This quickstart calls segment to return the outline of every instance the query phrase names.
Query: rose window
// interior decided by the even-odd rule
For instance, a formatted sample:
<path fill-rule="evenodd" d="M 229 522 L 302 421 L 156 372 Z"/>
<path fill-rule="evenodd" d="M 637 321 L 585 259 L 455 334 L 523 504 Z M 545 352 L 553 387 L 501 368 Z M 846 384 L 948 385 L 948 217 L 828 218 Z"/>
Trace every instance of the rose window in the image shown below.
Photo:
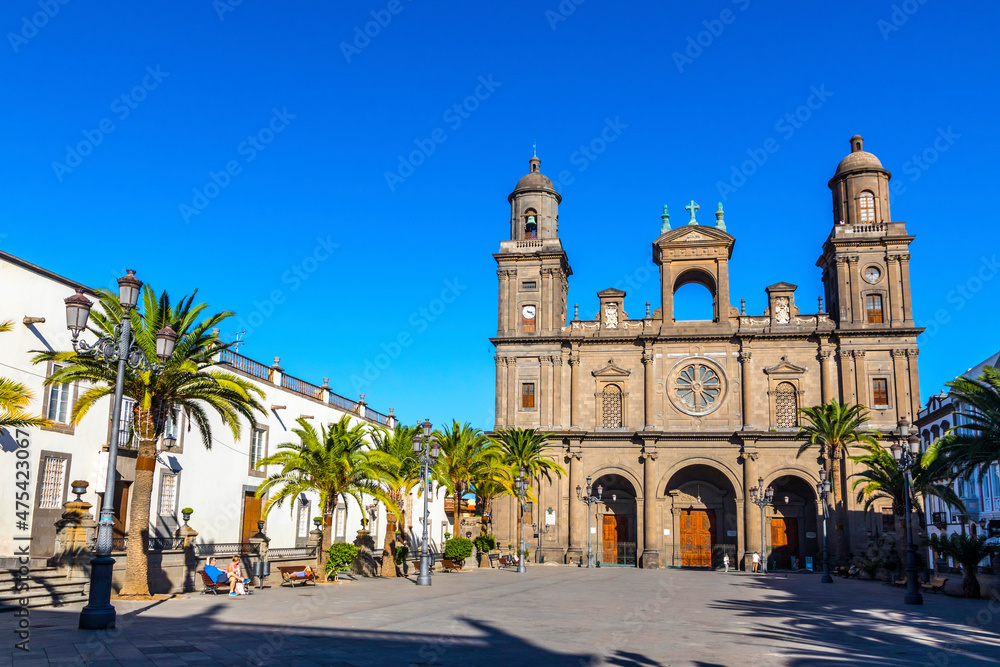
<path fill-rule="evenodd" d="M 675 384 L 676 395 L 680 402 L 686 410 L 697 413 L 709 412 L 713 409 L 715 403 L 722 393 L 723 388 L 721 379 L 714 369 L 704 364 L 696 363 L 683 368 L 678 375 Z"/>

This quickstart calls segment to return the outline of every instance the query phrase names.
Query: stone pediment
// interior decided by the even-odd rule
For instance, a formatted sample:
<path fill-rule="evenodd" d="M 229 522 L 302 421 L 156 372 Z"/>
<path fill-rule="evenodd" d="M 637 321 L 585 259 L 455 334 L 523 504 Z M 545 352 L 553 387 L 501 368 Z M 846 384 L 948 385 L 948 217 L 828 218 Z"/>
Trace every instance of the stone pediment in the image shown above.
<path fill-rule="evenodd" d="M 627 294 L 625 291 L 613 288 L 609 288 L 598 292 L 597 295 L 600 298 L 606 298 L 623 297 Z"/>
<path fill-rule="evenodd" d="M 780 282 L 769 286 L 765 288 L 766 293 L 777 292 L 793 291 L 797 290 L 797 286 L 786 282 Z"/>
<path fill-rule="evenodd" d="M 591 373 L 596 377 L 615 377 L 620 378 L 627 377 L 632 372 L 616 365 L 613 359 L 609 359 L 606 366 Z"/>
<path fill-rule="evenodd" d="M 796 375 L 805 373 L 808 369 L 796 365 L 789 362 L 783 357 L 779 363 L 773 366 L 765 368 L 764 372 L 769 375 L 782 374 L 789 374 Z"/>
<path fill-rule="evenodd" d="M 717 228 L 705 225 L 685 225 L 674 229 L 669 230 L 661 235 L 655 242 L 659 246 L 664 247 L 674 244 L 697 243 L 705 243 L 713 245 L 732 245 L 735 241 L 734 237 Z"/>

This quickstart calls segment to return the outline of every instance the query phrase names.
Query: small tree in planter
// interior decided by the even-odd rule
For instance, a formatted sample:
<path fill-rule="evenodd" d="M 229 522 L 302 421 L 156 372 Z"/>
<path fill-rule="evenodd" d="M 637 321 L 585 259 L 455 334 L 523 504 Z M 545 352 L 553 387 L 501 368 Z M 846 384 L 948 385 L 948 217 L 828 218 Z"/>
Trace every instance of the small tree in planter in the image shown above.
<path fill-rule="evenodd" d="M 478 552 L 479 562 L 479 567 L 489 567 L 488 553 L 496 549 L 496 540 L 494 535 L 486 533 L 479 536 L 473 542 Z"/>
<path fill-rule="evenodd" d="M 445 550 L 444 557 L 452 561 L 460 566 L 465 562 L 463 561 L 471 556 L 473 549 L 473 543 L 469 540 L 465 538 L 454 538 L 448 540 L 445 545 Z"/>
<path fill-rule="evenodd" d="M 349 570 L 359 554 L 356 546 L 348 543 L 333 543 L 327 551 L 329 555 L 325 565 L 325 569 L 328 575 L 332 574 L 333 581 L 338 581 L 338 577 L 339 573 Z"/>

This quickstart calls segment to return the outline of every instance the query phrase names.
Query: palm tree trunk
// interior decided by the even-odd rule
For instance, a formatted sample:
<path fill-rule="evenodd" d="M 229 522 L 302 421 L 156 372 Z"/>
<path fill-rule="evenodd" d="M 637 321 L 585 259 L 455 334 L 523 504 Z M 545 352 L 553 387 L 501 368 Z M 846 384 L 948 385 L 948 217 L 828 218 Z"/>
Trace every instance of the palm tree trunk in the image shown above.
<path fill-rule="evenodd" d="M 384 577 L 396 577 L 395 556 L 395 533 L 397 525 L 396 520 L 396 514 L 387 511 L 386 518 L 386 525 L 383 550 L 382 561 L 379 576 Z"/>
<path fill-rule="evenodd" d="M 834 504 L 835 526 L 834 530 L 836 556 L 838 565 L 847 565 L 846 507 L 844 501 L 842 473 L 842 464 L 843 450 L 839 449 L 831 457 L 830 472 L 832 493 Z"/>
<path fill-rule="evenodd" d="M 155 439 L 139 440 L 134 482 L 131 491 L 126 559 L 125 578 L 120 594 L 132 596 L 149 596 L 148 573 L 148 557 L 146 551 L 149 535 L 149 522 L 152 491 L 155 467 Z"/>
<path fill-rule="evenodd" d="M 978 562 L 973 564 L 962 564 L 964 572 L 963 581 L 963 593 L 965 597 L 975 599 L 980 598 L 981 590 L 977 575 L 978 567 Z"/>
<path fill-rule="evenodd" d="M 333 509 L 329 508 L 330 500 L 327 501 L 327 507 L 323 507 L 322 518 L 323 516 L 322 531 L 322 536 L 320 548 L 317 554 L 317 576 L 321 578 L 325 581 L 325 569 L 326 561 L 328 556 L 327 551 L 330 547 L 332 543 L 333 517 L 337 502 L 337 498 L 334 494 L 333 499 Z M 327 516 L 331 519 L 329 524 L 327 524 Z"/>

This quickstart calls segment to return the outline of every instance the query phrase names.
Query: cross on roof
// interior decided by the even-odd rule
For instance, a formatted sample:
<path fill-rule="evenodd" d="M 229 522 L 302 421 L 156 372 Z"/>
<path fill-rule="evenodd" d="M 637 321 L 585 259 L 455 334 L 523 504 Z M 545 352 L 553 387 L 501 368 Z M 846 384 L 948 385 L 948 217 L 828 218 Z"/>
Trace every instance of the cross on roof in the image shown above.
<path fill-rule="evenodd" d="M 691 217 L 689 225 L 694 225 L 698 224 L 695 217 L 696 211 L 700 209 L 700 206 L 695 203 L 694 200 L 691 200 L 689 205 L 683 207 L 690 212 Z"/>

